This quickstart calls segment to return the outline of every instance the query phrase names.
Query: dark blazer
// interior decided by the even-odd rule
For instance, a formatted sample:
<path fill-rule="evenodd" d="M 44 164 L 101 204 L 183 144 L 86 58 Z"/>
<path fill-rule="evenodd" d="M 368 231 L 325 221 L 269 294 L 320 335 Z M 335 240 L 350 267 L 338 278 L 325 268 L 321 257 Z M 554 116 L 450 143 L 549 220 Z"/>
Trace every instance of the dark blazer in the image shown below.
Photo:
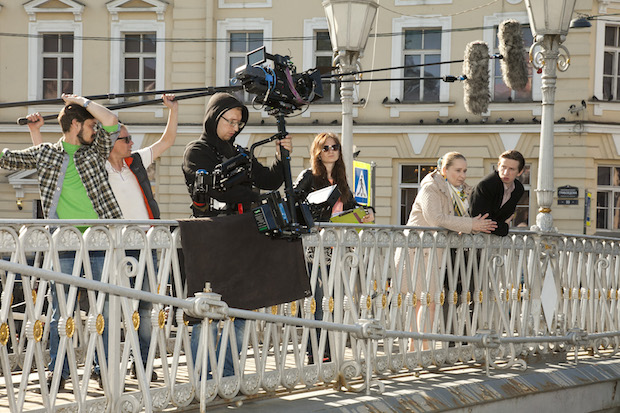
<path fill-rule="evenodd" d="M 503 236 L 507 235 L 509 231 L 509 226 L 505 221 L 515 212 L 517 204 L 524 192 L 524 188 L 520 181 L 514 180 L 515 188 L 511 195 L 510 199 L 502 206 L 501 205 L 504 193 L 504 188 L 503 183 L 497 172 L 493 172 L 481 180 L 475 187 L 472 193 L 470 201 L 470 215 L 474 217 L 480 214 L 490 213 L 488 218 L 496 221 L 498 226 L 492 233 L 496 235 Z"/>

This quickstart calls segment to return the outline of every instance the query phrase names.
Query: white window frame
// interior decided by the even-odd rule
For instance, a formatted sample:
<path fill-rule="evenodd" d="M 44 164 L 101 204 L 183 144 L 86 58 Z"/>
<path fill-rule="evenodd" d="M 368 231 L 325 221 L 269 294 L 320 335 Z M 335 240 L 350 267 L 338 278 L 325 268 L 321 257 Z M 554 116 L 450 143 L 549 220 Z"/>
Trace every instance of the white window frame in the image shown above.
<path fill-rule="evenodd" d="M 596 181 L 596 193 L 594 197 L 594 215 L 596 218 L 596 222 L 594 226 L 595 231 L 608 232 L 616 232 L 619 230 L 613 228 L 613 220 L 614 208 L 615 208 L 613 203 L 614 199 L 614 194 L 620 192 L 620 187 L 615 186 L 611 185 L 600 185 Z M 610 196 L 608 209 L 610 214 L 605 228 L 599 228 L 598 225 L 598 195 L 600 192 L 604 192 L 608 194 L 607 196 Z M 597 168 L 597 178 L 598 176 L 598 168 L 603 167 L 612 168 L 612 173 L 615 168 L 619 168 L 620 165 L 614 165 L 607 163 L 603 163 L 596 166 Z"/>
<path fill-rule="evenodd" d="M 421 5 L 425 5 L 446 4 L 452 4 L 454 0 L 395 0 L 395 6 L 402 6 Z"/>
<path fill-rule="evenodd" d="M 261 2 L 255 1 L 257 2 L 227 2 L 224 0 L 218 0 L 218 7 L 221 9 L 226 9 L 249 8 L 272 8 L 272 0 L 265 0 Z"/>
<path fill-rule="evenodd" d="M 53 34 L 60 33 L 73 33 L 74 38 L 73 57 L 73 92 L 78 95 L 81 95 L 82 87 L 82 71 L 83 49 L 83 41 L 75 38 L 82 37 L 82 23 L 70 20 L 44 20 L 29 23 L 28 56 L 28 100 L 37 100 L 42 98 L 42 78 L 43 70 L 41 57 L 43 48 L 41 35 L 49 33 Z M 37 105 L 36 110 L 43 110 L 51 105 Z M 30 111 L 35 108 L 29 108 Z"/>
<path fill-rule="evenodd" d="M 402 196 L 402 190 L 405 189 L 417 188 L 419 193 L 420 186 L 422 180 L 420 179 L 418 183 L 402 183 L 402 171 L 404 166 L 415 166 L 419 167 L 424 166 L 436 166 L 437 162 L 430 161 L 426 162 L 421 160 L 415 160 L 415 161 L 399 163 L 398 168 L 398 184 L 397 225 L 401 225 L 402 220 L 401 211 L 401 205 L 403 201 Z M 408 219 L 408 215 L 404 220 L 405 225 Z M 410 212 L 413 202 L 412 205 L 408 206 Z"/>
<path fill-rule="evenodd" d="M 391 61 L 392 67 L 404 66 L 404 30 L 409 29 L 441 28 L 442 32 L 441 39 L 441 46 L 440 61 L 447 61 L 450 59 L 451 41 L 451 17 L 444 17 L 433 15 L 429 15 L 422 17 L 412 17 L 406 16 L 393 19 L 392 24 L 392 32 L 400 34 L 392 37 L 392 54 Z M 439 103 L 430 103 L 418 102 L 414 104 L 386 104 L 385 106 L 390 107 L 390 117 L 399 117 L 401 112 L 436 112 L 441 116 L 448 116 L 448 108 L 455 105 L 449 101 L 449 84 L 441 80 L 440 85 Z M 392 81 L 390 84 L 390 99 L 393 103 L 396 99 L 403 100 L 403 81 Z M 392 69 L 391 74 L 392 78 L 403 78 L 404 69 Z M 440 76 L 444 76 L 449 75 L 449 65 L 440 65 Z"/>
<path fill-rule="evenodd" d="M 620 17 L 611 15 L 605 17 L 605 21 L 595 25 L 595 54 L 594 77 L 594 96 L 600 101 L 592 102 L 594 107 L 593 114 L 596 116 L 602 116 L 604 111 L 616 111 L 620 110 L 620 106 L 617 101 L 607 102 L 603 100 L 603 81 L 604 63 L 605 41 L 605 30 L 608 25 L 613 25 L 620 26 Z"/>
<path fill-rule="evenodd" d="M 308 70 L 314 67 L 315 63 L 314 48 L 314 35 L 316 30 L 328 30 L 328 25 L 326 17 L 316 17 L 314 18 L 304 20 L 303 43 L 303 48 L 302 57 L 303 55 L 302 71 Z M 311 104 L 301 115 L 305 118 L 310 117 L 312 113 L 341 113 L 341 102 L 333 102 L 333 103 L 314 105 Z M 358 117 L 358 109 L 356 105 L 353 105 L 352 115 L 354 118 Z M 354 101 L 356 101 L 358 95 L 357 88 L 354 88 Z"/>
<path fill-rule="evenodd" d="M 125 33 L 140 33 L 155 32 L 157 39 L 165 38 L 165 23 L 153 20 L 119 20 L 111 23 L 111 37 L 115 39 L 122 39 Z M 122 61 L 124 54 L 123 46 L 125 41 L 111 41 L 110 46 L 110 89 L 111 93 L 124 93 L 124 66 Z M 164 89 L 165 77 L 165 42 L 156 42 L 156 90 L 160 90 Z M 131 108 L 123 109 L 123 111 L 134 112 L 147 112 L 154 113 L 157 118 L 163 116 L 163 108 L 155 105 L 148 105 Z"/>
<path fill-rule="evenodd" d="M 513 102 L 515 103 L 505 102 L 499 103 L 491 101 L 489 104 L 488 111 L 483 115 L 488 116 L 494 111 L 508 111 L 512 112 L 522 110 L 530 111 L 534 115 L 541 115 L 542 111 L 541 106 L 539 103 L 542 99 L 542 92 L 541 88 L 542 82 L 542 77 L 534 70 L 532 76 L 532 102 Z M 497 13 L 490 16 L 484 16 L 484 22 L 483 39 L 489 46 L 489 52 L 492 53 L 496 34 L 494 28 L 506 20 L 511 19 L 517 20 L 520 24 L 528 24 L 529 20 L 526 12 L 514 12 L 510 13 Z M 489 73 L 491 74 L 489 80 L 489 90 L 492 97 L 493 93 L 494 62 L 491 58 L 489 62 Z"/>
<path fill-rule="evenodd" d="M 232 18 L 217 21 L 217 39 L 229 39 L 229 33 L 236 31 L 250 32 L 251 31 L 263 31 L 263 44 L 268 53 L 272 53 L 272 21 L 261 18 Z M 216 64 L 216 85 L 229 85 L 228 73 L 230 73 L 228 53 L 228 41 L 224 42 L 218 42 L 216 48 L 216 62 L 224 62 L 224 64 Z M 260 112 L 264 118 L 269 115 L 260 109 L 255 109 L 250 105 L 248 108 L 250 112 Z"/>

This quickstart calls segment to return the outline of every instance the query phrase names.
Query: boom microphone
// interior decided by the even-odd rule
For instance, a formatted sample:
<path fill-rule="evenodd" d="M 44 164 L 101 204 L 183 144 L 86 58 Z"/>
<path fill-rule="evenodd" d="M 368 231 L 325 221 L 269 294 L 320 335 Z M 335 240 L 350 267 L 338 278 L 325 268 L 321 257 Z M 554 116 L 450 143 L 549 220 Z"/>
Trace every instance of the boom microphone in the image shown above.
<path fill-rule="evenodd" d="M 514 90 L 523 90 L 527 86 L 528 78 L 528 72 L 524 55 L 524 45 L 521 24 L 515 20 L 506 20 L 500 24 L 498 30 L 499 50 L 503 57 L 501 64 L 502 77 L 507 86 Z"/>
<path fill-rule="evenodd" d="M 463 67 L 463 72 L 466 77 L 464 84 L 464 103 L 466 110 L 475 115 L 480 115 L 487 111 L 490 98 L 489 87 L 489 51 L 488 46 L 485 42 L 479 41 L 468 43 L 465 52 Z"/>

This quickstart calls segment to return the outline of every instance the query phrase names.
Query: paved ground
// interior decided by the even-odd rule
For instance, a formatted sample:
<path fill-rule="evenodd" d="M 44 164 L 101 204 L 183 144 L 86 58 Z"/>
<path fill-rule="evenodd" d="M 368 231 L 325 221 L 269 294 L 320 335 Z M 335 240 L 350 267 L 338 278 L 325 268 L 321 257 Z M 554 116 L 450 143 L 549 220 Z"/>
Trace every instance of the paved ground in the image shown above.
<path fill-rule="evenodd" d="M 366 394 L 363 382 L 353 383 L 361 392 L 337 391 L 333 386 L 319 389 L 309 392 L 302 388 L 293 392 L 279 392 L 276 397 L 260 396 L 242 401 L 231 401 L 217 400 L 209 405 L 208 412 L 219 413 L 227 412 L 252 413 L 292 412 L 301 413 L 336 411 L 345 413 L 422 412 L 448 411 L 481 413 L 523 411 L 540 412 L 542 405 L 545 413 L 595 412 L 599 413 L 620 412 L 620 393 L 615 390 L 620 378 L 620 356 L 604 358 L 580 355 L 579 363 L 575 364 L 571 359 L 545 363 L 529 360 L 527 369 L 523 371 L 516 369 L 492 369 L 488 377 L 479 364 L 421 371 L 418 375 L 406 374 L 381 380 L 372 384 L 370 394 Z M 40 395 L 30 391 L 24 411 L 41 408 Z M 184 409 L 167 408 L 165 412 L 199 412 L 199 406 L 194 405 Z M 0 399 L 0 412 L 8 411 L 6 397 Z M 100 393 L 92 379 L 89 390 L 94 395 Z M 128 388 L 136 387 L 134 380 L 128 379 Z M 62 392 L 60 398 L 68 397 L 70 393 Z M 34 378 L 30 386 L 39 386 Z M 379 393 L 380 386 L 384 390 Z"/>
<path fill-rule="evenodd" d="M 464 367 L 422 372 L 419 377 L 407 375 L 380 381 L 385 387 L 383 394 L 379 394 L 374 385 L 370 394 L 337 391 L 333 389 L 326 389 L 309 392 L 289 393 L 278 398 L 247 400 L 239 406 L 233 404 L 208 407 L 208 412 L 219 413 L 235 411 L 257 413 L 288 412 L 302 413 L 317 412 L 420 412 L 450 411 L 479 413 L 523 411 L 540 412 L 543 405 L 545 413 L 596 412 L 620 412 L 620 394 L 616 395 L 616 387 L 620 379 L 620 357 L 604 360 L 589 358 L 576 364 L 572 362 L 542 363 L 529 365 L 525 373 L 517 369 L 501 370 L 492 370 L 489 378 L 481 368 Z M 199 412 L 196 408 L 186 411 Z"/>

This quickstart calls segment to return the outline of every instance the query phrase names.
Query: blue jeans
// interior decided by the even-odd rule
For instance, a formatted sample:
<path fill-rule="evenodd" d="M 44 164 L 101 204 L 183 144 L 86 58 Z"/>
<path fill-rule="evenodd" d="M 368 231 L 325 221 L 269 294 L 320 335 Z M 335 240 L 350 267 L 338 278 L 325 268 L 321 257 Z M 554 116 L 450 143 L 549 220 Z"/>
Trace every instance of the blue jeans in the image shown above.
<path fill-rule="evenodd" d="M 234 325 L 234 332 L 237 344 L 237 353 L 241 352 L 241 348 L 246 320 L 244 319 L 236 318 L 233 323 Z M 202 325 L 199 323 L 193 326 L 191 338 L 191 350 L 194 363 L 196 365 L 196 360 Z M 234 367 L 230 339 L 228 341 L 223 372 L 224 377 L 234 375 Z M 215 319 L 210 325 L 212 337 L 216 337 L 217 333 L 217 327 L 218 323 Z M 216 354 L 216 358 L 219 358 L 221 339 L 217 341 Z M 207 366 L 208 378 L 211 378 L 211 367 L 207 355 Z M 208 348 L 205 346 L 202 350 L 207 352 Z"/>
<path fill-rule="evenodd" d="M 151 318 L 152 303 L 148 301 L 143 301 L 139 301 L 138 311 L 140 318 L 140 322 L 138 332 L 139 344 L 143 366 L 147 363 L 152 331 Z M 150 292 L 147 268 L 145 263 L 145 271 L 142 286 L 142 291 L 146 292 Z M 140 250 L 126 250 L 126 256 L 136 258 L 134 259 L 139 260 L 139 256 Z M 157 256 L 156 251 L 152 251 L 152 257 L 155 269 L 157 269 Z M 135 278 L 132 277 L 130 283 L 133 289 L 135 285 Z"/>
<path fill-rule="evenodd" d="M 58 322 L 60 318 L 60 312 L 58 299 L 55 282 L 50 283 L 52 298 L 52 318 L 50 322 L 50 332 L 49 343 L 51 360 L 48 367 L 50 371 L 54 371 L 60 338 L 58 332 Z M 89 253 L 92 276 L 93 280 L 100 281 L 105 258 L 105 251 L 91 251 Z M 72 274 L 75 258 L 75 251 L 59 252 L 60 272 L 71 275 Z M 66 379 L 70 376 L 67 356 L 65 358 L 62 369 L 62 377 Z M 105 328 L 102 336 L 106 358 L 108 353 L 108 335 L 107 328 Z M 108 321 L 109 304 L 106 296 L 103 312 L 103 314 L 107 327 Z M 65 297 L 68 293 L 69 285 L 64 285 Z M 82 275 L 84 275 L 83 266 L 80 270 Z"/>

